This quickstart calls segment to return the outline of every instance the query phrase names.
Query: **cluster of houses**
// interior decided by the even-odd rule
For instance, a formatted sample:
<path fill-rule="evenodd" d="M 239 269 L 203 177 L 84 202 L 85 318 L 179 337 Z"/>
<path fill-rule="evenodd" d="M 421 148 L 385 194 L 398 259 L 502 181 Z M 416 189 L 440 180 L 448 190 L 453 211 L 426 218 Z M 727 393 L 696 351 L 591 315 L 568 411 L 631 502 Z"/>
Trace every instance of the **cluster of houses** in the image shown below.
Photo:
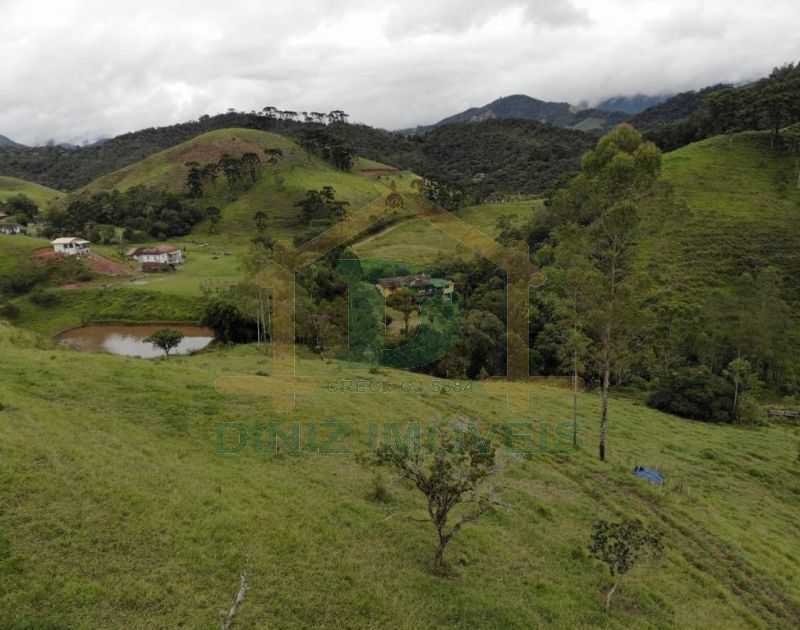
<path fill-rule="evenodd" d="M 454 283 L 450 280 L 438 278 L 433 278 L 425 274 L 391 277 L 380 279 L 375 286 L 382 295 L 387 298 L 397 291 L 404 288 L 414 292 L 418 303 L 436 298 L 446 301 L 452 301 L 454 292 Z"/>
<path fill-rule="evenodd" d="M 140 264 L 143 272 L 173 271 L 179 265 L 184 263 L 183 250 L 170 245 L 158 245 L 149 247 L 139 247 L 128 250 L 126 256 Z M 91 253 L 90 242 L 84 239 L 73 237 L 62 237 L 51 241 L 55 254 L 63 256 L 85 256 Z"/>

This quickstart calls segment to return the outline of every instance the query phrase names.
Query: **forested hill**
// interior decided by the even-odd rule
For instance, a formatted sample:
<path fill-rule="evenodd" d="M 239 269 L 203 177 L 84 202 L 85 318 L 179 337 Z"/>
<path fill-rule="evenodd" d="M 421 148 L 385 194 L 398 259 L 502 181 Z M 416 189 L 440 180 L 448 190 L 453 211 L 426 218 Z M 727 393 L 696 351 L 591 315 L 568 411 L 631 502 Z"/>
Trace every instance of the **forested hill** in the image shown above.
<path fill-rule="evenodd" d="M 301 142 L 310 133 L 322 133 L 352 147 L 355 153 L 364 157 L 416 172 L 421 175 L 465 188 L 483 198 L 492 193 L 540 193 L 552 187 L 560 177 L 576 173 L 581 155 L 593 145 L 595 138 L 580 131 L 561 129 L 532 121 L 510 120 L 493 120 L 471 125 L 447 125 L 421 137 L 408 138 L 403 135 L 369 127 L 338 122 L 329 125 L 281 120 L 254 113 L 232 112 L 168 127 L 152 128 L 122 135 L 104 142 L 80 148 L 50 147 L 0 149 L 0 175 L 14 176 L 62 190 L 75 190 L 104 175 L 121 169 L 154 154 L 213 130 L 232 128 L 258 129 L 289 136 Z"/>

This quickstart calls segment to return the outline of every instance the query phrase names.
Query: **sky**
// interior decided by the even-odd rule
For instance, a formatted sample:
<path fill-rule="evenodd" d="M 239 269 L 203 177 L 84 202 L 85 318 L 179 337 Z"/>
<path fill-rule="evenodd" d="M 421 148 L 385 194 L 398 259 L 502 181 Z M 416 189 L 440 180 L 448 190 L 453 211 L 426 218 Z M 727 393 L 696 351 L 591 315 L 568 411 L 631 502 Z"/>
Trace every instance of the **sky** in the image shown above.
<path fill-rule="evenodd" d="M 158 0 L 0 0 L 0 133 L 25 144 L 90 141 L 146 127 L 172 124 L 233 108 L 246 111 L 271 106 L 298 111 L 347 110 L 353 121 L 390 129 L 433 123 L 447 116 L 510 94 L 525 94 L 544 100 L 593 103 L 617 95 L 674 93 L 718 83 L 747 81 L 767 74 L 774 66 L 800 59 L 800 14 L 795 0 L 423 0 L 305 0 L 296 3 L 271 0 Z"/>

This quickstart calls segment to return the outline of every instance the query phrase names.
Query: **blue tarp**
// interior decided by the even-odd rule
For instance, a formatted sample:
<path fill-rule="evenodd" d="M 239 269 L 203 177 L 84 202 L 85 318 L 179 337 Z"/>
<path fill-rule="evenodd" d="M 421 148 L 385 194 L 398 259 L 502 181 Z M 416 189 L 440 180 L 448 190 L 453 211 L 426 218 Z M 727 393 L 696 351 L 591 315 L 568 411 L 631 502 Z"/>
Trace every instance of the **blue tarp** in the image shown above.
<path fill-rule="evenodd" d="M 648 481 L 656 485 L 661 485 L 664 483 L 664 479 L 660 473 L 656 470 L 638 466 L 633 471 L 635 475 Z"/>

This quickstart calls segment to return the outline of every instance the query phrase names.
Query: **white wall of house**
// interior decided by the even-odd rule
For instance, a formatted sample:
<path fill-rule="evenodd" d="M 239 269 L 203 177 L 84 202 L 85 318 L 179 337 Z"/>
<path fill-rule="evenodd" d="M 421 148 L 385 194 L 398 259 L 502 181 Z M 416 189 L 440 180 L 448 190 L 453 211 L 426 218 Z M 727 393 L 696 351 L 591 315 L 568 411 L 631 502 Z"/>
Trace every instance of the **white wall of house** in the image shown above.
<path fill-rule="evenodd" d="M 71 256 L 74 255 L 85 255 L 89 253 L 89 246 L 84 244 L 68 243 L 56 243 L 54 246 L 54 251 L 59 254 Z"/>

